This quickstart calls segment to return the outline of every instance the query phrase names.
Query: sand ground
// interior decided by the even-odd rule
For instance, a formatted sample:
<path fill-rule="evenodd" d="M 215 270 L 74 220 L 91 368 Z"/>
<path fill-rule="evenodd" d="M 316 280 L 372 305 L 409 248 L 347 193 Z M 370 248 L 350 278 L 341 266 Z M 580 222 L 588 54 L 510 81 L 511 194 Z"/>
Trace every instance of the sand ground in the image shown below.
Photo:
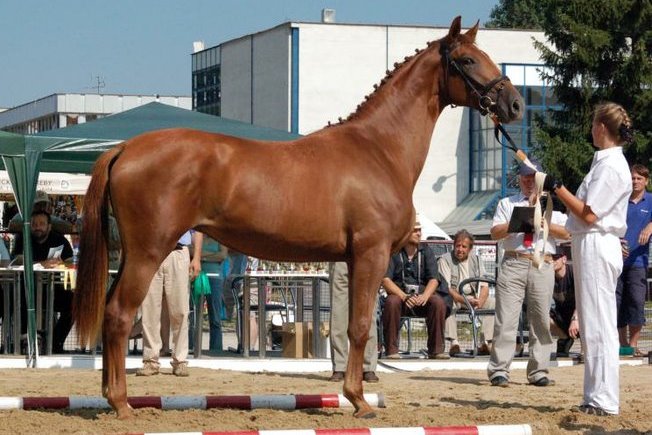
<path fill-rule="evenodd" d="M 514 370 L 509 388 L 491 387 L 483 370 L 463 371 L 429 371 L 394 373 L 380 373 L 380 383 L 367 385 L 365 391 L 385 394 L 388 407 L 378 410 L 376 419 L 356 419 L 348 408 L 288 411 L 270 410 L 160 410 L 149 408 L 134 410 L 135 418 L 127 421 L 118 420 L 113 412 L 105 410 L 86 410 L 0 411 L 0 434 L 62 433 L 71 434 L 94 433 L 158 432 L 379 427 L 515 424 L 530 423 L 535 433 L 621 433 L 625 434 L 652 433 L 652 365 L 621 366 L 621 415 L 613 417 L 597 417 L 571 412 L 571 407 L 580 402 L 582 391 L 583 366 L 551 368 L 551 377 L 557 381 L 555 386 L 543 388 L 527 385 L 524 370 Z M 132 371 L 127 375 L 129 396 L 259 394 L 316 394 L 341 392 L 341 385 L 326 381 L 330 373 L 298 374 L 246 373 L 190 367 L 190 377 L 180 378 L 171 375 L 169 369 L 154 377 L 136 377 Z M 100 395 L 101 374 L 100 370 L 56 369 L 0 369 L 0 396 L 39 396 Z"/>

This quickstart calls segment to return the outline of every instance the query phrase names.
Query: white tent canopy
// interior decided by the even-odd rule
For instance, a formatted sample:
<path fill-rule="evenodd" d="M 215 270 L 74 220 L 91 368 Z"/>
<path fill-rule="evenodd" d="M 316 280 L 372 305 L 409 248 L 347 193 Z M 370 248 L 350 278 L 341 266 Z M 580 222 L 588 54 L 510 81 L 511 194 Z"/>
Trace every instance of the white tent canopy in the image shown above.
<path fill-rule="evenodd" d="M 42 190 L 49 194 L 60 195 L 83 195 L 86 193 L 90 179 L 90 175 L 62 173 L 49 172 L 40 172 L 38 180 L 36 190 Z M 0 171 L 0 194 L 13 193 L 13 191 L 7 171 Z"/>
<path fill-rule="evenodd" d="M 427 238 L 432 236 L 444 238 L 442 239 L 446 240 L 451 240 L 451 237 L 445 232 L 436 224 L 426 216 L 422 213 L 417 213 L 417 219 L 420 223 L 422 227 L 422 240 L 426 240 Z"/>

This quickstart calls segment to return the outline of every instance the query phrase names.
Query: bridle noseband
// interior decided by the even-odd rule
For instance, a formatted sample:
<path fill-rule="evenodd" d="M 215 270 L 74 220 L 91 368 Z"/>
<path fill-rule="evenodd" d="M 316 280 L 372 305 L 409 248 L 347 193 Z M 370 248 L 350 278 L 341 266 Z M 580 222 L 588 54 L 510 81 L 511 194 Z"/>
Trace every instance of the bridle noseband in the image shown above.
<path fill-rule="evenodd" d="M 443 49 L 443 53 L 446 64 L 445 68 L 446 80 L 448 82 L 448 71 L 450 67 L 457 72 L 471 90 L 478 98 L 479 110 L 483 116 L 489 114 L 494 115 L 493 109 L 497 103 L 488 95 L 495 87 L 498 94 L 505 86 L 505 82 L 510 81 L 509 77 L 502 75 L 492 80 L 486 84 L 482 84 L 465 72 L 456 60 L 451 58 L 451 54 L 457 47 L 450 50 L 446 45 Z"/>

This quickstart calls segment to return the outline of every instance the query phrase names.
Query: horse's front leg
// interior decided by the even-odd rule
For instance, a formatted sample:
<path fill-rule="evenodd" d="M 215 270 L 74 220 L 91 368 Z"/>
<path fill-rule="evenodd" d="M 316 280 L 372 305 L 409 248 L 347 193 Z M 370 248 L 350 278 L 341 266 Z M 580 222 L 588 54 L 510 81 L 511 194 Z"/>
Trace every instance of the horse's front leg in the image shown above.
<path fill-rule="evenodd" d="M 127 401 L 127 393 L 125 359 L 125 351 L 129 333 L 133 325 L 133 320 L 137 307 L 121 307 L 118 302 L 120 298 L 113 297 L 106 308 L 102 331 L 103 347 L 103 363 L 102 394 L 117 413 L 118 419 L 126 419 L 132 416 L 131 408 Z"/>
<path fill-rule="evenodd" d="M 348 336 L 350 344 L 349 354 L 343 390 L 344 395 L 355 407 L 354 417 L 371 418 L 375 417 L 375 413 L 365 399 L 362 385 L 364 352 L 368 337 L 381 279 L 387 267 L 389 256 L 389 249 L 384 249 L 379 246 L 365 251 L 361 254 L 357 253 L 349 264 L 349 313 Z"/>

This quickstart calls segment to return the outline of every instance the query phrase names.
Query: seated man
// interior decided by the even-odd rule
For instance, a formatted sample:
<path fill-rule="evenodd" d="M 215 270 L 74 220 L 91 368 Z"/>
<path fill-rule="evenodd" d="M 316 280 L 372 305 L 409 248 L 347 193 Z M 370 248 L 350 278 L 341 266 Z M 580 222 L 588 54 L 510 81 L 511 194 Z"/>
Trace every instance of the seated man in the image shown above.
<path fill-rule="evenodd" d="M 571 349 L 574 343 L 574 339 L 579 337 L 579 325 L 575 303 L 574 287 L 572 266 L 568 264 L 566 255 L 562 254 L 557 254 L 553 256 L 554 262 L 555 281 L 553 295 L 553 302 L 550 312 L 551 322 L 550 329 L 552 334 L 558 336 L 556 357 L 568 357 Z"/>
<path fill-rule="evenodd" d="M 37 190 L 35 196 L 33 203 L 33 212 L 41 211 L 50 215 L 51 228 L 59 234 L 68 234 L 74 231 L 74 225 L 56 216 L 52 216 L 52 204 L 47 193 L 41 190 Z M 22 233 L 23 227 L 23 223 L 21 215 L 17 213 L 13 217 L 9 222 L 8 226 L 9 232 Z"/>
<path fill-rule="evenodd" d="M 387 273 L 383 279 L 382 284 L 387 294 L 382 314 L 382 321 L 386 354 L 388 358 L 400 358 L 398 351 L 398 336 L 401 316 L 422 316 L 426 318 L 428 337 L 427 345 L 428 359 L 450 359 L 449 355 L 444 352 L 444 338 L 443 334 L 446 318 L 450 311 L 448 288 L 438 273 L 437 264 L 434 254 L 430 249 L 420 246 L 421 228 L 420 222 L 416 222 L 412 233 L 405 247 L 391 257 Z"/>
<path fill-rule="evenodd" d="M 438 261 L 439 272 L 448 285 L 450 294 L 453 300 L 453 314 L 446 320 L 445 338 L 451 342 L 449 352 L 452 357 L 461 351 L 457 338 L 457 321 L 454 315 L 458 308 L 466 308 L 465 302 L 458 286 L 463 280 L 474 277 L 485 277 L 486 273 L 477 255 L 472 252 L 474 241 L 474 236 L 464 229 L 457 232 L 454 237 L 453 252 L 449 252 L 440 257 Z M 495 299 L 489 296 L 489 286 L 485 283 L 480 283 L 480 292 L 475 288 L 477 284 L 469 285 L 462 289 L 473 309 L 493 309 L 495 305 Z M 493 338 L 494 316 L 483 316 L 481 319 L 482 323 L 481 332 L 483 337 L 482 342 L 478 350 L 478 354 L 489 355 L 489 344 Z"/>
<path fill-rule="evenodd" d="M 34 263 L 39 263 L 45 268 L 53 268 L 73 257 L 73 250 L 67 239 L 60 234 L 52 230 L 49 214 L 43 211 L 34 211 L 31 217 L 31 230 L 32 256 Z M 63 352 L 63 345 L 72 325 L 72 301 L 73 293 L 64 289 L 62 285 L 56 285 L 54 295 L 54 311 L 59 312 L 60 316 L 53 330 L 53 353 L 59 353 Z M 22 234 L 18 234 L 15 241 L 13 257 L 22 256 L 23 248 L 23 241 Z M 50 248 L 62 247 L 60 258 L 49 258 Z M 21 327 L 26 331 L 26 316 L 24 312 L 21 318 Z M 23 307 L 27 306 L 23 301 Z"/>

